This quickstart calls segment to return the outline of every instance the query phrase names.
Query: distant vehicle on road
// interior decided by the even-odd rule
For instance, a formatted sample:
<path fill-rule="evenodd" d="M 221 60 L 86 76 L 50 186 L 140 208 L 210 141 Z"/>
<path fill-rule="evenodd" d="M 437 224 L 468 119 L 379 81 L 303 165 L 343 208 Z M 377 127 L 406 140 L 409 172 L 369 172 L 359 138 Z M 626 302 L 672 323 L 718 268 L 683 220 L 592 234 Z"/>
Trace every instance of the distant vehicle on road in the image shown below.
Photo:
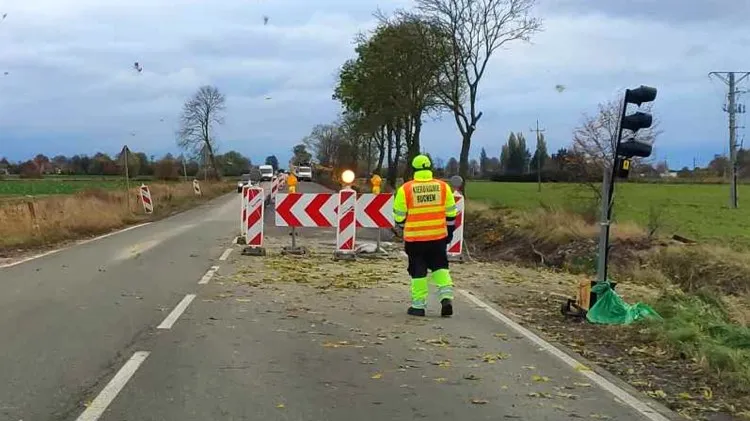
<path fill-rule="evenodd" d="M 250 174 L 243 174 L 237 184 L 237 192 L 240 193 L 242 192 L 242 188 L 246 185 L 252 185 L 252 183 L 250 179 Z"/>
<path fill-rule="evenodd" d="M 298 166 L 296 169 L 296 176 L 299 181 L 306 181 L 311 182 L 313 178 L 312 169 L 310 166 Z"/>
<path fill-rule="evenodd" d="M 274 177 L 275 177 L 274 172 L 273 166 L 269 165 L 261 165 L 259 166 L 260 174 L 261 174 L 260 181 L 273 181 Z"/>

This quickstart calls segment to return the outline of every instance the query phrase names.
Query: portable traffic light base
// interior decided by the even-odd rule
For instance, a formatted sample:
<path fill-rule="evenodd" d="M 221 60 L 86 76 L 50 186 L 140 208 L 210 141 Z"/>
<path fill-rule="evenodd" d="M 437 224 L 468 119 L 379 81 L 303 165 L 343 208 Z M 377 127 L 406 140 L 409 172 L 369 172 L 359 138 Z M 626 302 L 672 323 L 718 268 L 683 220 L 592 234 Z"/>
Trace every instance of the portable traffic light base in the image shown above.
<path fill-rule="evenodd" d="M 264 247 L 251 246 L 247 246 L 249 247 L 245 247 L 242 251 L 241 254 L 247 256 L 266 256 L 266 251 Z"/>
<path fill-rule="evenodd" d="M 586 319 L 587 312 L 595 303 L 597 299 L 596 294 L 592 292 L 592 287 L 596 285 L 598 281 L 582 280 L 578 286 L 576 299 L 568 299 L 561 307 L 561 311 L 562 315 L 572 318 L 579 318 Z M 610 282 L 611 288 L 615 290 L 616 282 Z"/>

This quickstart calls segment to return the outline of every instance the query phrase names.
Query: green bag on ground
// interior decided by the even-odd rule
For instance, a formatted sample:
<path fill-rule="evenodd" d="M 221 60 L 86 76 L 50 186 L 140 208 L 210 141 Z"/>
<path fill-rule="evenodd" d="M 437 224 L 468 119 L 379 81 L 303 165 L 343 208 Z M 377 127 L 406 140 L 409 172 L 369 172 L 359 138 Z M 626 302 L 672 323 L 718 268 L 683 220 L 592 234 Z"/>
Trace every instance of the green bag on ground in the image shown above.
<path fill-rule="evenodd" d="M 648 305 L 642 303 L 638 303 L 631 305 L 627 304 L 612 288 L 610 282 L 598 282 L 592 287 L 591 291 L 596 294 L 597 298 L 595 303 L 589 310 L 586 316 L 589 322 L 600 324 L 629 324 L 635 321 L 645 318 L 654 318 L 661 319 L 660 315 Z"/>

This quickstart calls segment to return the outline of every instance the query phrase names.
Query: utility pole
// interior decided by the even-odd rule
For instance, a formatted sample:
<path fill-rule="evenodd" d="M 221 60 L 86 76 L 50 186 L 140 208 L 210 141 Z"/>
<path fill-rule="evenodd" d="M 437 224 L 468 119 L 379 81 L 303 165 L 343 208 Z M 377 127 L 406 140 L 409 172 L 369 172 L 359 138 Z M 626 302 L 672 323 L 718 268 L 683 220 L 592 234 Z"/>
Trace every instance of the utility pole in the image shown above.
<path fill-rule="evenodd" d="M 128 156 L 130 153 L 129 148 L 125 144 L 121 152 L 121 156 L 124 160 L 125 175 L 126 189 L 126 195 L 127 207 L 129 214 L 131 210 L 130 201 L 130 188 L 129 179 Z"/>
<path fill-rule="evenodd" d="M 542 157 L 538 155 L 540 142 L 541 138 L 540 137 L 541 133 L 545 131 L 545 129 L 540 129 L 538 120 L 536 120 L 536 129 L 530 129 L 531 132 L 536 132 L 536 139 L 537 141 L 536 146 L 536 150 L 535 155 L 537 159 L 537 174 L 538 188 L 538 192 L 541 192 L 541 173 L 542 163 L 541 161 Z"/>
<path fill-rule="evenodd" d="M 750 72 L 737 72 L 718 71 L 714 72 L 710 72 L 708 76 L 717 76 L 728 85 L 727 103 L 724 107 L 724 111 L 729 114 L 729 150 L 730 168 L 731 172 L 730 177 L 730 202 L 729 206 L 734 209 L 738 208 L 737 179 L 737 167 L 736 114 L 744 112 L 744 107 L 738 107 L 736 103 L 736 97 L 738 93 L 737 84 L 749 76 Z"/>

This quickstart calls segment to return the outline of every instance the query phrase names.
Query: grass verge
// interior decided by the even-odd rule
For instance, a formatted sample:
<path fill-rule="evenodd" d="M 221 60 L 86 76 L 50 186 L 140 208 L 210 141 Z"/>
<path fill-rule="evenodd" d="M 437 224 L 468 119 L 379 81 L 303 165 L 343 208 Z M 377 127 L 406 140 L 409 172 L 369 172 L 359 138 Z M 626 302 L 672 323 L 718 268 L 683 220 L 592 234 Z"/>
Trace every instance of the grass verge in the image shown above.
<path fill-rule="evenodd" d="M 129 191 L 129 208 L 126 192 L 96 189 L 83 191 L 70 195 L 50 196 L 39 198 L 11 198 L 0 201 L 0 254 L 6 255 L 15 250 L 45 246 L 63 241 L 101 234 L 136 223 L 158 219 L 199 204 L 233 190 L 237 185 L 229 182 L 203 184 L 201 188 L 203 196 L 195 196 L 191 183 L 153 183 L 149 186 L 154 204 L 154 213 L 145 216 L 136 187 Z"/>
<path fill-rule="evenodd" d="M 684 244 L 652 237 L 647 230 L 631 221 L 613 226 L 610 272 L 619 283 L 636 284 L 654 291 L 644 299 L 664 317 L 664 321 L 618 327 L 596 326 L 576 327 L 564 322 L 558 313 L 548 312 L 546 318 L 535 320 L 540 324 L 551 323 L 555 328 L 584 329 L 585 335 L 602 335 L 596 346 L 627 360 L 631 358 L 629 349 L 645 345 L 656 346 L 666 350 L 673 363 L 663 365 L 675 373 L 670 379 L 681 379 L 680 369 L 700 370 L 705 376 L 713 379 L 713 389 L 742 401 L 745 410 L 750 410 L 750 336 L 750 255 L 713 244 Z M 558 208 L 540 208 L 523 211 L 487 204 L 467 202 L 466 242 L 473 255 L 481 259 L 506 261 L 588 275 L 595 274 L 599 225 L 586 222 L 583 216 Z M 621 331 L 626 339 L 616 341 L 611 333 L 613 329 Z M 674 406 L 682 405 L 681 398 L 675 398 Z M 740 411 L 725 409 L 733 413 Z"/>

